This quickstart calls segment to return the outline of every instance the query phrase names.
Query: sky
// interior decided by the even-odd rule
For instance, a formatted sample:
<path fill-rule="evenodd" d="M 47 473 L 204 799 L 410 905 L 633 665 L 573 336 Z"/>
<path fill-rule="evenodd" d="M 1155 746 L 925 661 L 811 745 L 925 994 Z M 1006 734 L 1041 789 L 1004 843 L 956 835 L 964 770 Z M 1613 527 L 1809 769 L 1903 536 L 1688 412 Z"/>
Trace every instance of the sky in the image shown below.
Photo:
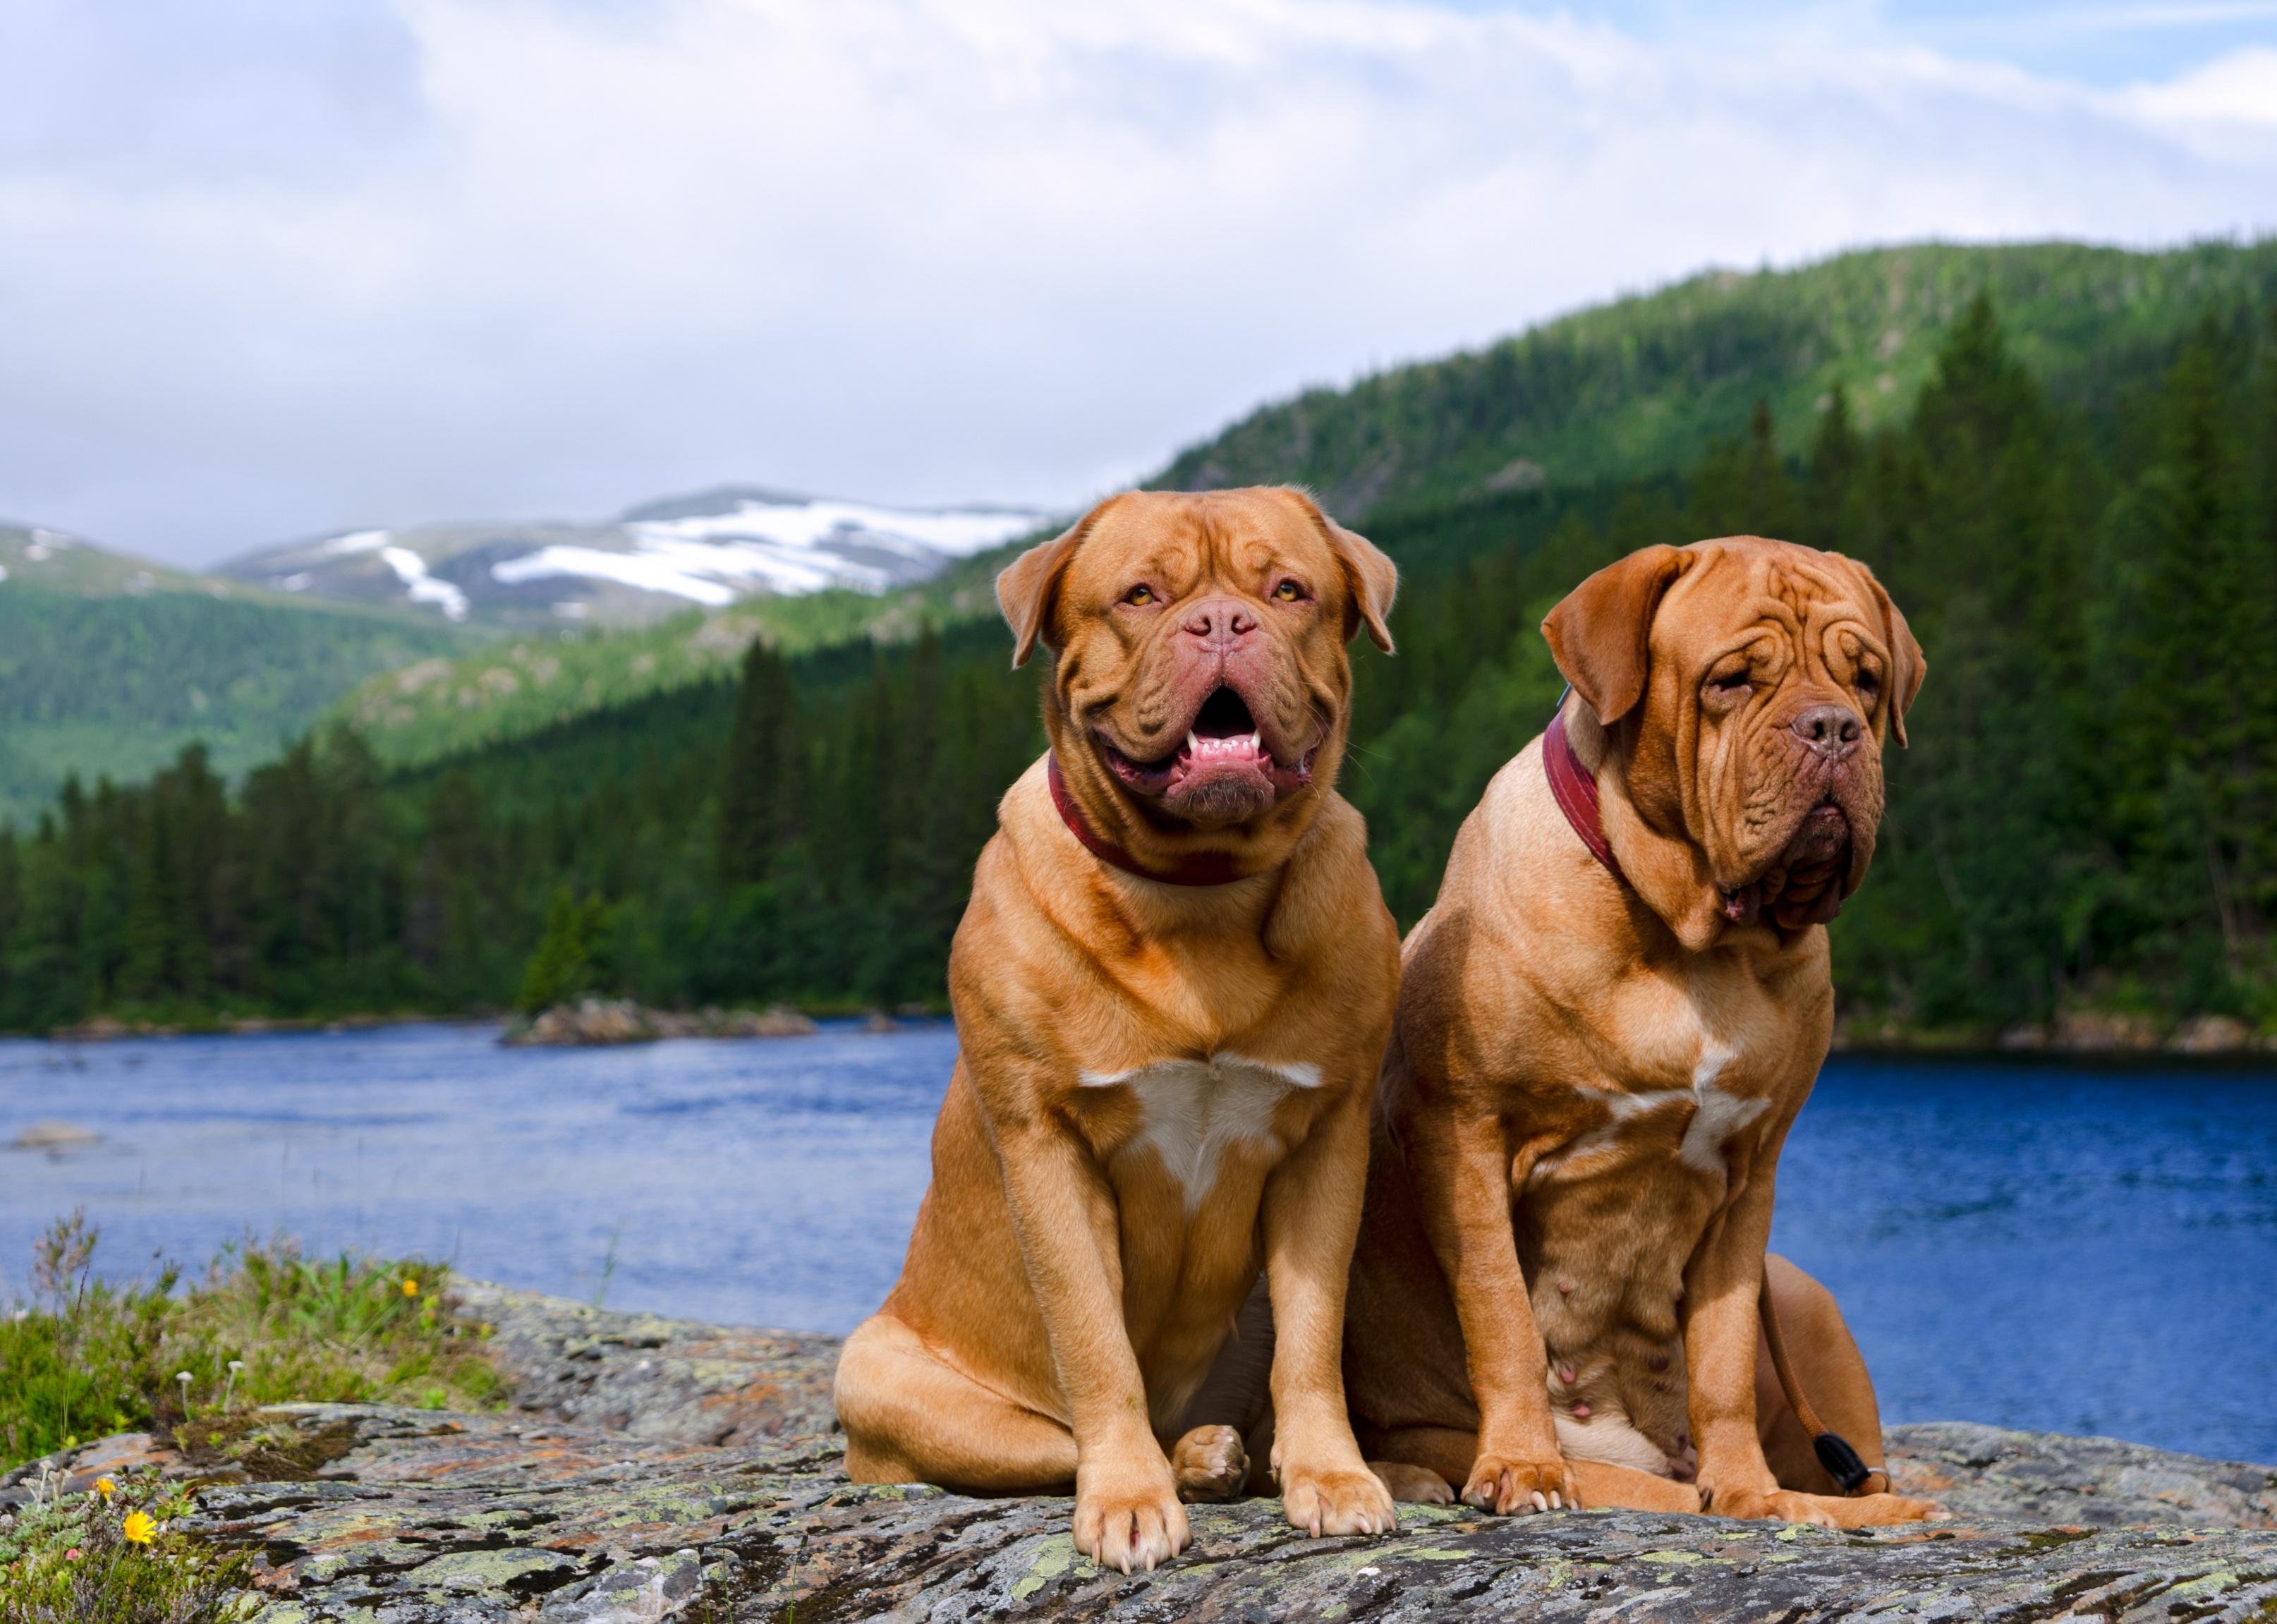
<path fill-rule="evenodd" d="M 1898 0 L 1683 7 L 1630 0 L 1570 6 L 1472 0 L 5 0 L 0 42 L 0 514 L 192 567 L 290 538 L 453 517 L 583 517 L 724 481 L 904 504 L 988 499 L 1068 508 L 1140 477 L 1262 400 L 1470 344 L 1711 265 L 1788 265 L 1874 242 L 2068 237 L 2143 247 L 2277 232 L 2277 0 L 2110 0 L 2088 5 Z"/>

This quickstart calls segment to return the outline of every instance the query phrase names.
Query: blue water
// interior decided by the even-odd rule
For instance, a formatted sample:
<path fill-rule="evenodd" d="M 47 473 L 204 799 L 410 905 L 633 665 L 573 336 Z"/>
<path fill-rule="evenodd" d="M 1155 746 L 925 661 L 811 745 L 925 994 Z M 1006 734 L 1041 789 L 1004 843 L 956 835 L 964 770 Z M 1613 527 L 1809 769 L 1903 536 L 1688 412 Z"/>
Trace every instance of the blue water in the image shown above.
<path fill-rule="evenodd" d="M 835 1025 L 810 1039 L 583 1050 L 506 1050 L 486 1028 L 426 1025 L 347 1033 L 65 1044 L 0 1041 L 0 1145 L 34 1120 L 62 1117 L 102 1132 L 101 1144 L 59 1156 L 0 1149 L 0 1300 L 22 1290 L 32 1239 L 52 1216 L 81 1204 L 103 1230 L 99 1265 L 129 1277 L 158 1255 L 196 1262 L 242 1233 L 290 1231 L 311 1247 L 446 1257 L 467 1272 L 568 1295 L 720 1321 L 847 1330 L 890 1285 L 926 1174 L 929 1132 L 954 1053 L 954 1031 L 934 1024 L 881 1035 Z M 1966 1418 L 2013 1426 L 2113 1435 L 2222 1457 L 2277 1461 L 2277 1074 L 1835 1059 L 1793 1132 L 1782 1162 L 1777 1246 L 1835 1289 L 1858 1333 L 1891 1421 Z"/>

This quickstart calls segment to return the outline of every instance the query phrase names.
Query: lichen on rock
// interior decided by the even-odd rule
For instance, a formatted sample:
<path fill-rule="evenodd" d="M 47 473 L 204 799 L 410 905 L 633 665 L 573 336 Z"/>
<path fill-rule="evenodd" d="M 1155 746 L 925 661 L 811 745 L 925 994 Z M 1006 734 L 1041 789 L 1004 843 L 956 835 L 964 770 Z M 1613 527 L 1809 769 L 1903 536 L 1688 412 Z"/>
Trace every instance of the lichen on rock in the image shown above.
<path fill-rule="evenodd" d="M 253 1552 L 263 1624 L 441 1624 L 442 1620 L 574 1621 L 1056 1619 L 1809 1619 L 1902 1613 L 1941 1619 L 2259 1620 L 2277 1616 L 2277 1470 L 2121 1445 L 1952 1422 L 1892 1430 L 1892 1471 L 1901 1488 L 1942 1498 L 1955 1521 L 1865 1534 L 1614 1511 L 1498 1520 L 1463 1508 L 1402 1507 L 1402 1532 L 1388 1538 L 1305 1539 L 1263 1498 L 1192 1508 L 1194 1545 L 1152 1575 L 1104 1572 L 1074 1552 L 1064 1498 L 971 1498 L 920 1486 L 860 1486 L 846 1480 L 827 1404 L 834 1338 L 691 1324 L 477 1285 L 462 1287 L 465 1308 L 495 1325 L 491 1344 L 517 1382 L 518 1410 L 465 1415 L 364 1406 L 284 1406 L 258 1413 L 265 1460 L 319 1461 L 302 1481 L 261 1483 L 145 1441 L 94 1445 L 50 1464 L 50 1477 L 127 1455 L 204 1479 L 194 1526 L 203 1536 Z"/>

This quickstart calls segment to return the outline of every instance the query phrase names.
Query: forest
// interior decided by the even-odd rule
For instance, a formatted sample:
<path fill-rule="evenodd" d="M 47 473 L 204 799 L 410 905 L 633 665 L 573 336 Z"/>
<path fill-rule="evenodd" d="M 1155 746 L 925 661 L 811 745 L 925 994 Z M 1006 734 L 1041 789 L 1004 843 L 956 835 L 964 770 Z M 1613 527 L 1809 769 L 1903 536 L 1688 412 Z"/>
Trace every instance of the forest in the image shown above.
<path fill-rule="evenodd" d="M 400 615 L 286 601 L 228 583 L 228 597 L 171 583 L 146 591 L 45 586 L 20 564 L 0 567 L 9 583 L 0 593 L 0 820 L 29 824 L 56 801 L 68 762 L 120 778 L 139 778 L 173 759 L 187 743 L 200 742 L 232 777 L 277 754 L 280 744 L 314 725 L 345 686 L 415 660 L 459 652 L 469 641 L 458 629 Z M 88 559 L 93 549 L 77 548 L 89 572 L 125 560 Z"/>
<path fill-rule="evenodd" d="M 1976 1036 L 2081 1008 L 2135 1012 L 2161 1024 L 2214 1012 L 2277 1028 L 2277 311 L 2221 304 L 2095 414 L 2058 403 L 2007 344 L 1989 298 L 1953 324 L 1905 416 L 1866 433 L 1840 386 L 1826 392 L 1804 444 L 1783 445 L 1763 403 L 1693 466 L 1662 476 L 1373 512 L 1364 527 L 1404 568 L 1393 659 L 1359 647 L 1354 748 L 1341 788 L 1368 818 L 1375 866 L 1403 926 L 1428 909 L 1452 835 L 1490 774 L 1541 728 L 1562 686 L 1535 628 L 1549 606 L 1587 572 L 1638 545 L 1746 531 L 1785 537 L 1862 558 L 1887 583 L 1928 652 L 1931 674 L 1890 766 L 1890 812 L 1872 876 L 1833 929 L 1845 1015 L 1912 1033 Z M 757 643 L 734 680 L 654 695 L 414 770 L 386 769 L 352 730 L 315 733 L 230 788 L 197 747 L 143 783 L 71 783 L 34 824 L 0 835 L 0 1028 L 46 1031 L 94 1017 L 192 1024 L 238 1017 L 499 1010 L 592 990 L 669 1006 L 795 1002 L 818 1010 L 942 1003 L 944 957 L 1000 792 L 1042 749 L 1035 671 L 1012 672 L 1001 625 L 951 619 L 896 644 L 850 643 L 791 655 Z"/>

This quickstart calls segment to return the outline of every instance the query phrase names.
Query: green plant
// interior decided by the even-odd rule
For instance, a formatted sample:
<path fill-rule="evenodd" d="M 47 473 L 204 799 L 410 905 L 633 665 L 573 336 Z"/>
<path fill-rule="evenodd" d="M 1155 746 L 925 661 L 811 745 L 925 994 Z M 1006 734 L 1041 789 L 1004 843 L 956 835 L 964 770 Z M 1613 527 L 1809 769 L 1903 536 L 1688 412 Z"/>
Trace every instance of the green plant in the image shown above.
<path fill-rule="evenodd" d="M 439 1264 L 359 1257 L 306 1258 L 289 1239 L 229 1247 L 187 1292 L 171 1269 L 146 1282 L 117 1288 L 91 1276 L 98 1231 L 77 1213 L 54 1225 L 35 1247 L 33 1300 L 0 1317 L 0 1470 L 109 1432 L 153 1427 L 184 1432 L 263 1404 L 291 1400 L 403 1403 L 429 1407 L 485 1408 L 500 1401 L 506 1386 L 484 1347 L 484 1327 L 457 1315 L 448 1305 L 448 1271 Z"/>
<path fill-rule="evenodd" d="M 431 1408 L 489 1407 L 501 1399 L 505 1384 L 482 1346 L 485 1329 L 450 1310 L 446 1267 L 415 1260 L 382 1260 L 342 1254 L 329 1259 L 305 1258 L 289 1239 L 227 1247 L 169 1316 L 163 1363 L 194 1375 L 187 1420 L 218 1409 L 224 1392 L 239 1407 L 283 1401 L 402 1402 Z"/>
<path fill-rule="evenodd" d="M 599 1277 L 592 1300 L 592 1306 L 598 1309 L 605 1306 L 605 1298 L 615 1270 L 621 1229 L 621 1225 L 612 1229 Z"/>
<path fill-rule="evenodd" d="M 144 1423 L 150 1414 L 150 1376 L 157 1370 L 174 1276 L 168 1271 L 149 1285 L 118 1288 L 90 1277 L 98 1232 L 80 1211 L 51 1226 L 35 1243 L 33 1270 L 34 1301 L 14 1315 L 0 1315 L 0 1470 L 98 1435 Z"/>
<path fill-rule="evenodd" d="M 10 1624 L 232 1624 L 258 1610 L 259 1598 L 248 1591 L 249 1556 L 213 1547 L 181 1531 L 180 1521 L 193 1508 L 187 1491 L 147 1471 L 83 1493 L 63 1496 L 35 1485 L 35 1499 L 9 1517 L 0 1517 L 0 1619 Z"/>

